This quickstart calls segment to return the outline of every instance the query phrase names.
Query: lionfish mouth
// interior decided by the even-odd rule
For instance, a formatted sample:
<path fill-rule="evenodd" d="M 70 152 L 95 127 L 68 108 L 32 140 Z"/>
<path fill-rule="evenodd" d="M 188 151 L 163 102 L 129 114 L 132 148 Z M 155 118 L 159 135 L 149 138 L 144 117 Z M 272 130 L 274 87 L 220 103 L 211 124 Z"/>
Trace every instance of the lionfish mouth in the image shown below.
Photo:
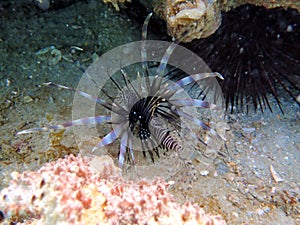
<path fill-rule="evenodd" d="M 223 102 L 222 93 L 216 78 L 223 79 L 220 74 L 211 72 L 205 64 L 199 57 L 188 50 L 174 43 L 146 40 L 147 28 L 151 14 L 145 20 L 142 35 L 142 41 L 130 43 L 116 48 L 103 55 L 87 69 L 76 89 L 53 83 L 46 83 L 47 86 L 52 86 L 74 91 L 73 116 L 74 120 L 59 125 L 23 130 L 16 134 L 23 134 L 40 131 L 46 131 L 73 127 L 74 133 L 78 142 L 88 135 L 99 136 L 96 127 L 107 125 L 112 128 L 98 143 L 90 152 L 95 153 L 104 147 L 119 141 L 118 158 L 119 167 L 124 168 L 125 164 L 136 168 L 140 166 L 152 171 L 152 175 L 161 175 L 163 169 L 168 173 L 175 174 L 178 170 L 177 165 L 186 163 L 193 159 L 197 154 L 205 155 L 205 151 L 199 149 L 199 145 L 212 151 L 218 153 L 224 144 L 223 138 L 210 126 L 223 117 Z M 189 75 L 174 82 L 167 78 L 170 71 L 166 64 L 171 64 L 174 68 L 182 70 Z M 107 115 L 95 115 L 95 108 L 96 104 L 107 111 Z M 126 72 L 130 69 L 136 70 L 130 66 L 138 63 L 142 65 L 141 72 Z M 160 62 L 154 71 L 149 66 L 149 61 Z M 165 165 L 158 169 L 157 163 Z M 76 125 L 91 125 L 86 128 Z M 178 163 L 178 158 L 182 163 Z"/>

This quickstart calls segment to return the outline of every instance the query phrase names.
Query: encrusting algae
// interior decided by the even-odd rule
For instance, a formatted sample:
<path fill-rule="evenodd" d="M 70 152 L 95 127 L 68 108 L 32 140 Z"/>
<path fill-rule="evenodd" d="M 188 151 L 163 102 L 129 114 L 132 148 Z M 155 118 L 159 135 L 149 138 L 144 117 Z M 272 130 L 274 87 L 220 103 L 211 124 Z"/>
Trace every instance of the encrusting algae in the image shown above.
<path fill-rule="evenodd" d="M 217 225 L 226 224 L 224 220 L 219 216 L 212 216 L 206 213 L 197 205 L 189 203 L 182 205 L 177 204 L 173 197 L 167 190 L 170 184 L 161 179 L 156 179 L 152 181 L 142 180 L 136 183 L 129 181 L 125 181 L 120 174 L 120 169 L 115 166 L 111 158 L 107 156 L 92 158 L 71 155 L 63 159 L 59 159 L 53 162 L 47 163 L 37 171 L 27 171 L 21 174 L 15 172 L 11 174 L 12 178 L 9 187 L 0 191 L 0 210 L 5 215 L 4 223 L 15 222 L 25 224 L 43 224 L 47 225 L 62 224 L 147 224 L 213 224 Z"/>

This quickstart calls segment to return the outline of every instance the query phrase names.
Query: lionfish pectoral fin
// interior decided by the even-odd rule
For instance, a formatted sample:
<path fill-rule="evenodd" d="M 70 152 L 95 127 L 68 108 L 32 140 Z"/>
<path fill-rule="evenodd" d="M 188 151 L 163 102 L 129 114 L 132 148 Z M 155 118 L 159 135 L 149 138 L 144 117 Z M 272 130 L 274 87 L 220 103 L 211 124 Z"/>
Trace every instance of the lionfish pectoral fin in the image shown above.
<path fill-rule="evenodd" d="M 16 135 L 24 134 L 42 131 L 57 130 L 64 129 L 71 126 L 83 125 L 96 124 L 101 124 L 106 122 L 111 121 L 111 116 L 96 116 L 92 117 L 88 117 L 71 121 L 59 125 L 47 126 L 49 127 L 35 128 L 29 129 L 18 132 L 17 133 Z"/>
<path fill-rule="evenodd" d="M 223 140 L 223 138 L 213 129 L 207 124 L 202 121 L 201 120 L 191 116 L 191 115 L 188 114 L 182 111 L 178 110 L 177 112 L 179 116 L 183 116 L 181 117 L 185 118 L 194 124 L 200 126 L 211 133 L 211 134 L 219 139 Z"/>
<path fill-rule="evenodd" d="M 224 78 L 220 73 L 216 72 L 215 73 L 217 78 L 222 79 L 220 80 L 224 80 Z"/>
<path fill-rule="evenodd" d="M 35 132 L 46 131 L 51 130 L 47 127 L 42 127 L 44 128 L 34 128 L 21 131 L 17 132 L 16 135 L 19 135 L 31 133 Z"/>
<path fill-rule="evenodd" d="M 198 137 L 194 132 L 190 132 L 189 134 L 190 134 L 192 138 L 193 138 L 197 141 L 201 142 L 204 146 L 207 146 L 207 142 L 206 144 L 205 141 Z"/>
<path fill-rule="evenodd" d="M 132 133 L 129 132 L 128 135 L 128 139 L 127 143 L 129 147 L 130 154 L 132 159 L 132 165 L 135 165 L 135 160 L 133 151 L 132 142 L 132 136 L 131 138 Z"/>
<path fill-rule="evenodd" d="M 187 99 L 173 99 L 169 100 L 169 104 L 170 103 L 172 104 L 180 107 L 185 106 L 192 106 L 196 107 L 209 108 L 210 106 L 209 102 L 207 101 L 196 99 L 191 99 L 185 98 Z"/>
<path fill-rule="evenodd" d="M 102 139 L 101 140 L 92 150 L 92 152 L 95 152 L 96 149 L 99 148 L 103 147 L 109 144 L 110 144 L 117 139 L 117 136 L 115 132 L 113 131 L 115 130 L 112 131 L 109 133 Z"/>
<path fill-rule="evenodd" d="M 215 77 L 217 77 L 223 80 L 224 79 L 220 73 L 216 72 L 211 72 L 213 73 L 200 73 L 188 76 L 183 78 L 176 82 L 176 84 L 180 86 L 182 88 L 189 84 L 194 83 L 192 82 L 197 82 L 203 79 Z"/>
<path fill-rule="evenodd" d="M 119 156 L 118 155 L 119 167 L 122 168 L 125 160 L 125 156 L 127 148 L 128 140 L 128 134 L 129 133 L 125 132 L 121 139 Z"/>
<path fill-rule="evenodd" d="M 72 91 L 79 94 L 80 95 L 92 101 L 102 105 L 106 108 L 111 109 L 111 105 L 105 101 L 97 97 L 91 95 L 78 89 L 76 89 L 62 85 L 58 84 L 55 84 L 51 82 L 47 82 L 49 83 L 44 83 L 45 86 L 52 87 L 62 88 L 67 90 Z"/>
<path fill-rule="evenodd" d="M 120 134 L 122 131 L 124 124 L 122 124 L 124 123 L 120 124 L 114 129 L 110 132 L 104 137 L 101 140 L 92 150 L 92 152 L 96 152 L 94 151 L 98 148 L 100 148 L 112 143 L 113 142 L 120 136 Z"/>
<path fill-rule="evenodd" d="M 184 38 L 188 33 L 189 32 L 185 31 L 180 38 L 176 39 L 169 45 L 164 54 L 157 69 L 157 75 L 161 77 L 162 77 L 164 73 L 169 60 L 171 56 L 175 49 L 178 45 Z"/>

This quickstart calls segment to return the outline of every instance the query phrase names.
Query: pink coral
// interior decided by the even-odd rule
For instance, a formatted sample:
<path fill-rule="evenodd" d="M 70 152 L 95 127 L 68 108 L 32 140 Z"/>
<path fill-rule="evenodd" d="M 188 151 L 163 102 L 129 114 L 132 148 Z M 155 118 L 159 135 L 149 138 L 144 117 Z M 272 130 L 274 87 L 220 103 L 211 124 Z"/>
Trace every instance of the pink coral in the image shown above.
<path fill-rule="evenodd" d="M 161 179 L 156 179 L 152 181 L 142 180 L 138 182 L 128 181 L 124 180 L 120 175 L 120 171 L 114 165 L 111 159 L 107 157 L 97 157 L 93 159 L 85 157 L 68 156 L 68 157 L 46 164 L 38 171 L 27 171 L 22 174 L 13 173 L 11 182 L 9 187 L 0 191 L 0 208 L 6 216 L 6 220 L 13 220 L 27 224 L 142 224 L 225 224 L 224 220 L 220 217 L 207 215 L 199 206 L 188 203 L 181 206 L 175 202 L 172 195 L 166 191 L 169 185 Z M 96 173 L 93 169 L 95 163 L 102 165 Z"/>

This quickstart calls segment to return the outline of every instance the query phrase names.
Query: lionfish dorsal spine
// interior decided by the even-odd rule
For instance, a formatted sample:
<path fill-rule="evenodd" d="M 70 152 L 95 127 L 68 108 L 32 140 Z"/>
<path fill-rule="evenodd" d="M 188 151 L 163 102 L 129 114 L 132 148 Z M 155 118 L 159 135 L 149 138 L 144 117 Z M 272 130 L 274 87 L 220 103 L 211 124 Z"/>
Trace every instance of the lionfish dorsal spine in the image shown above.
<path fill-rule="evenodd" d="M 144 74 L 146 81 L 146 86 L 148 92 L 150 88 L 149 74 L 147 58 L 146 44 L 147 36 L 148 25 L 151 17 L 152 17 L 153 13 L 149 13 L 144 22 L 142 30 L 142 44 L 141 48 L 142 66 L 143 74 Z"/>

